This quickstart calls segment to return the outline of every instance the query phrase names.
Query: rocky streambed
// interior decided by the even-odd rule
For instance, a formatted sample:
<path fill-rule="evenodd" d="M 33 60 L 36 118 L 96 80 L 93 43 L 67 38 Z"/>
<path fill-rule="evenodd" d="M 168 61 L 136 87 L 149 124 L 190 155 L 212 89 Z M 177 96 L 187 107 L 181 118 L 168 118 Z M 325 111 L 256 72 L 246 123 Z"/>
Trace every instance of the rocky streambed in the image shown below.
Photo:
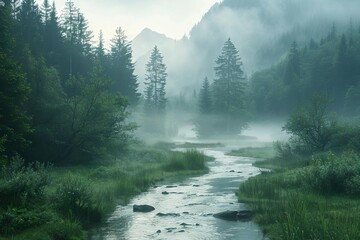
<path fill-rule="evenodd" d="M 180 182 L 163 183 L 136 197 L 126 206 L 119 206 L 109 218 L 103 227 L 95 230 L 89 234 L 88 239 L 127 239 L 131 240 L 148 239 L 221 239 L 237 239 L 258 240 L 263 239 L 263 234 L 257 225 L 251 221 L 253 213 L 249 212 L 244 204 L 238 203 L 235 193 L 242 182 L 255 175 L 260 174 L 260 170 L 252 165 L 254 160 L 250 158 L 229 156 L 225 155 L 226 148 L 215 148 L 211 149 L 199 149 L 208 155 L 214 157 L 214 161 L 209 162 L 210 173 L 197 177 L 190 178 Z M 140 205 L 147 205 L 141 212 Z"/>

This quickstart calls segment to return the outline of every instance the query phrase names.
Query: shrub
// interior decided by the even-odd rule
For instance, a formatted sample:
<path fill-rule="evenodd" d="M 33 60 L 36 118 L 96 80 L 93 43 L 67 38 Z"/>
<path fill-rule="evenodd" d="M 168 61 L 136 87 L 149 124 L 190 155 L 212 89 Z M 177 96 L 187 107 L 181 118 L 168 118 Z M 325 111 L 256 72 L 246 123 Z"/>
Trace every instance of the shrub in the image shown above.
<path fill-rule="evenodd" d="M 349 152 L 348 152 L 338 156 L 330 153 L 325 156 L 318 157 L 313 160 L 313 165 L 310 171 L 309 184 L 314 189 L 324 193 L 343 193 L 355 195 L 359 195 L 360 191 L 360 159 L 359 155 Z"/>
<path fill-rule="evenodd" d="M 52 219 L 52 213 L 47 211 L 39 209 L 33 210 L 22 208 L 10 208 L 0 213 L 0 233 L 7 234 L 11 234 L 25 230 L 34 227 L 39 226 L 46 223 Z"/>
<path fill-rule="evenodd" d="M 37 163 L 30 165 L 26 167 L 24 164 L 24 160 L 16 156 L 7 166 L 1 169 L 0 180 L 0 197 L 1 201 L 0 203 L 0 207 L 26 207 L 32 204 L 44 200 L 44 189 L 46 185 L 50 182 L 50 177 L 48 169 L 49 167 L 43 164 Z"/>
<path fill-rule="evenodd" d="M 58 185 L 56 189 L 55 195 L 53 196 L 56 209 L 65 216 L 70 218 L 74 217 L 84 223 L 87 223 L 97 221 L 101 218 L 101 213 L 93 206 L 94 200 L 91 184 L 91 182 L 81 177 L 69 174 L 69 175 L 62 179 Z"/>
<path fill-rule="evenodd" d="M 48 225 L 46 231 L 51 237 L 51 239 L 58 240 L 72 240 L 83 239 L 81 238 L 83 234 L 81 224 L 77 221 L 70 220 L 66 219 L 67 220 L 62 220 L 58 222 Z"/>

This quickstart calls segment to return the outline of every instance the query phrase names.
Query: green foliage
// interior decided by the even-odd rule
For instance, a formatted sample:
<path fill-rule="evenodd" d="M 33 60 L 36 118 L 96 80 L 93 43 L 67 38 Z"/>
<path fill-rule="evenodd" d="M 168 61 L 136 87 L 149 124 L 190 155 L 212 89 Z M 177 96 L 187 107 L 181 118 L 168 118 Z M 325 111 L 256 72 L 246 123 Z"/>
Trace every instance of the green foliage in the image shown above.
<path fill-rule="evenodd" d="M 199 113 L 195 122 L 196 130 L 198 137 L 203 138 L 210 137 L 213 133 L 211 130 L 212 126 L 213 128 L 213 123 L 210 119 L 213 117 L 211 114 L 213 110 L 212 96 L 211 93 L 210 84 L 207 78 L 207 77 L 203 80 L 203 85 L 201 90 L 200 90 L 198 103 Z"/>
<path fill-rule="evenodd" d="M 64 162 L 72 154 L 82 154 L 87 153 L 93 156 L 104 154 L 116 154 L 123 152 L 131 137 L 130 133 L 136 127 L 132 124 L 125 123 L 128 114 L 127 110 L 128 102 L 122 97 L 115 94 L 108 93 L 107 89 L 110 83 L 108 80 L 102 78 L 100 69 L 95 69 L 89 81 L 79 78 L 70 78 L 68 84 L 71 91 L 68 98 L 66 115 L 61 133 L 62 146 L 61 153 L 58 157 L 58 161 Z"/>
<path fill-rule="evenodd" d="M 24 165 L 24 161 L 18 157 L 14 157 L 9 163 L 8 165 L 3 166 L 0 172 L 0 234 L 11 234 L 46 223 L 48 221 L 52 218 L 51 214 L 44 207 L 40 208 L 37 208 L 33 206 L 43 205 L 46 201 L 45 188 L 50 182 L 49 168 L 42 164 L 37 163 L 27 166 Z"/>
<path fill-rule="evenodd" d="M 229 38 L 223 46 L 221 54 L 217 59 L 215 69 L 214 67 L 216 78 L 212 86 L 213 94 L 213 108 L 215 113 L 220 114 L 223 119 L 216 127 L 219 130 L 228 134 L 238 134 L 244 126 L 246 122 L 245 111 L 244 112 L 245 106 L 245 80 L 243 70 L 241 69 L 242 63 L 237 50 Z"/>
<path fill-rule="evenodd" d="M 38 163 L 32 164 L 26 167 L 24 164 L 24 160 L 18 157 L 14 157 L 9 163 L 9 164 L 1 169 L 0 180 L 0 196 L 1 202 L 0 207 L 5 208 L 10 207 L 29 207 L 36 203 L 44 201 L 44 190 L 45 186 L 49 183 L 50 179 L 48 171 L 49 169 L 43 164 Z"/>
<path fill-rule="evenodd" d="M 163 57 L 160 52 L 156 45 L 151 54 L 149 61 L 146 65 L 146 72 L 145 85 L 146 87 L 144 92 L 146 112 L 150 113 L 153 111 L 159 112 L 165 110 L 166 104 L 166 99 L 165 94 L 166 96 L 165 88 L 167 75 L 166 71 L 166 67 L 163 61 Z"/>
<path fill-rule="evenodd" d="M 206 169 L 206 164 L 205 166 L 206 159 L 205 155 L 195 150 L 188 150 L 183 154 L 173 154 L 169 163 L 167 163 L 164 167 L 165 170 L 169 171 L 190 170 L 201 170 Z"/>
<path fill-rule="evenodd" d="M 146 65 L 146 69 L 144 97 L 144 116 L 143 125 L 145 132 L 151 133 L 152 135 L 165 136 L 165 111 L 167 102 L 166 93 L 165 87 L 167 79 L 166 66 L 163 62 L 163 57 L 160 52 L 156 45 L 151 53 L 149 61 Z"/>
<path fill-rule="evenodd" d="M 329 106 L 328 101 L 325 97 L 321 96 L 315 96 L 312 100 L 310 105 L 306 108 L 301 109 L 297 111 L 292 114 L 283 128 L 287 133 L 291 135 L 291 141 L 296 143 L 298 148 L 303 148 L 303 151 L 313 153 L 311 152 L 324 151 L 328 147 L 330 142 L 334 135 L 338 130 L 337 123 L 334 119 L 330 117 L 328 112 Z"/>
<path fill-rule="evenodd" d="M 247 202 L 257 213 L 255 219 L 261 226 L 270 239 L 294 239 L 298 240 L 307 239 L 358 239 L 360 235 L 359 213 L 358 199 L 351 199 L 346 197 L 324 196 L 317 193 L 308 193 L 309 186 L 303 186 L 316 179 L 310 178 L 304 182 L 304 177 L 311 177 L 308 174 L 309 168 L 264 174 L 251 178 L 240 186 L 239 191 L 239 200 Z"/>
<path fill-rule="evenodd" d="M 228 155 L 235 156 L 250 157 L 254 158 L 267 159 L 275 157 L 275 152 L 274 147 L 244 147 L 246 148 L 241 148 L 237 150 L 232 150 L 232 151 L 228 153 Z"/>
<path fill-rule="evenodd" d="M 209 114 L 212 112 L 212 100 L 211 93 L 210 84 L 207 78 L 208 77 L 206 77 L 203 82 L 203 85 L 201 91 L 200 89 L 199 98 L 199 112 L 204 115 Z"/>
<path fill-rule="evenodd" d="M 252 75 L 250 82 L 250 93 L 251 105 L 254 112 L 259 117 L 263 117 L 264 115 L 276 117 L 289 114 L 294 108 L 307 102 L 308 99 L 315 94 L 328 94 L 334 100 L 334 104 L 330 107 L 338 112 L 345 113 L 354 117 L 358 112 L 358 92 L 359 77 L 360 72 L 358 55 L 360 50 L 360 33 L 348 30 L 345 34 L 338 35 L 331 29 L 327 38 L 318 43 L 312 39 L 308 45 L 300 46 L 294 41 L 289 50 L 287 58 L 267 69 Z"/>
<path fill-rule="evenodd" d="M 31 132 L 30 119 L 29 115 L 25 111 L 26 102 L 29 96 L 30 90 L 28 83 L 26 81 L 24 73 L 21 70 L 18 63 L 13 59 L 12 55 L 14 43 L 14 38 L 12 34 L 13 21 L 10 17 L 10 13 L 7 8 L 0 7 L 0 74 L 1 78 L 0 85 L 0 137 L 2 140 L 2 146 L 4 146 L 1 158 L 7 155 L 9 157 L 13 156 L 17 153 L 22 153 L 29 144 L 28 135 Z"/>
<path fill-rule="evenodd" d="M 124 31 L 120 27 L 116 29 L 115 37 L 110 41 L 112 42 L 111 47 L 110 58 L 111 62 L 110 67 L 110 75 L 113 81 L 112 91 L 118 92 L 127 97 L 131 104 L 136 104 L 139 100 L 140 95 L 138 92 L 138 86 L 137 77 L 134 73 L 135 69 L 135 66 L 132 60 L 132 54 L 131 45 L 126 38 Z"/>
<path fill-rule="evenodd" d="M 324 193 L 347 194 L 356 196 L 360 196 L 360 187 L 359 183 L 360 177 L 360 159 L 359 155 L 352 153 L 345 153 L 339 156 L 330 153 L 326 155 L 314 158 L 312 168 L 309 170 L 308 183 L 315 191 Z"/>
<path fill-rule="evenodd" d="M 69 174 L 62 179 L 61 179 L 56 188 L 55 194 L 52 198 L 56 208 L 62 214 L 66 217 L 70 218 L 74 218 L 78 220 L 84 224 L 87 224 L 95 222 L 99 222 L 101 218 L 101 214 L 94 206 L 94 199 L 91 185 L 93 184 L 88 180 L 82 177 Z"/>

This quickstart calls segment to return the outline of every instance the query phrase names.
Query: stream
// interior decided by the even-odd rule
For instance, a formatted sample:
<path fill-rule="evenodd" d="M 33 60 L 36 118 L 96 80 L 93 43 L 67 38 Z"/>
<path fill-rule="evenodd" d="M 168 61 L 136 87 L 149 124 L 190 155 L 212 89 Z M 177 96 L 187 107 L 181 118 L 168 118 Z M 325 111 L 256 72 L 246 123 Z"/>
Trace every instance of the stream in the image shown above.
<path fill-rule="evenodd" d="M 209 173 L 201 176 L 189 178 L 178 182 L 163 182 L 136 197 L 126 206 L 118 206 L 115 212 L 109 217 L 104 226 L 91 233 L 88 238 L 94 240 L 101 239 L 112 240 L 123 239 L 130 240 L 153 239 L 212 239 L 216 240 L 235 239 L 258 240 L 264 239 L 262 232 L 254 222 L 227 221 L 211 216 L 216 213 L 229 210 L 234 211 L 245 210 L 246 206 L 238 202 L 235 193 L 241 183 L 250 177 L 260 173 L 259 169 L 253 166 L 254 159 L 243 157 L 237 157 L 225 155 L 228 149 L 221 147 L 217 148 L 199 148 L 203 153 L 216 159 L 208 163 Z M 154 211 L 146 213 L 133 212 L 133 204 L 147 204 L 155 207 Z"/>

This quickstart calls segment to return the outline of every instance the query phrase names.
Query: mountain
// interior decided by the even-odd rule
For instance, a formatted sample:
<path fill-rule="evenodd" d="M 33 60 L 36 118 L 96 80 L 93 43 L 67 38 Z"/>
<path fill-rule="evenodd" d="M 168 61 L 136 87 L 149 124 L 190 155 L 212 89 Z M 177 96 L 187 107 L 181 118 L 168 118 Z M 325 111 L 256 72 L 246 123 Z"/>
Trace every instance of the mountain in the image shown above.
<path fill-rule="evenodd" d="M 292 42 L 296 40 L 300 46 L 307 44 L 311 38 L 318 40 L 326 35 L 335 23 L 336 31 L 343 32 L 349 26 L 349 22 L 359 20 L 357 11 L 360 7 L 360 0 L 319 0 L 315 1 L 311 0 L 223 0 L 222 2 L 215 4 L 191 30 L 188 38 L 179 41 L 171 40 L 162 35 L 147 29 L 138 42 L 133 41 L 133 48 L 136 56 L 140 56 L 146 49 L 151 50 L 150 44 L 154 46 L 154 42 L 158 42 L 158 46 L 164 57 L 164 61 L 167 66 L 169 74 L 167 88 L 169 95 L 188 94 L 192 94 L 194 89 L 199 89 L 202 81 L 207 75 L 211 81 L 214 77 L 214 67 L 216 58 L 220 53 L 225 41 L 230 37 L 238 50 L 243 62 L 243 71 L 249 76 L 278 62 L 285 56 Z M 145 53 L 142 57 L 138 58 L 137 67 L 142 69 L 139 73 L 139 81 L 143 81 L 144 65 L 148 59 Z"/>
<path fill-rule="evenodd" d="M 176 43 L 176 41 L 167 37 L 166 35 L 158 33 L 148 28 L 144 28 L 132 41 L 133 55 L 134 60 L 138 61 L 137 60 L 147 54 L 149 54 L 156 44 L 159 48 L 169 48 L 169 49 L 173 48 Z"/>

